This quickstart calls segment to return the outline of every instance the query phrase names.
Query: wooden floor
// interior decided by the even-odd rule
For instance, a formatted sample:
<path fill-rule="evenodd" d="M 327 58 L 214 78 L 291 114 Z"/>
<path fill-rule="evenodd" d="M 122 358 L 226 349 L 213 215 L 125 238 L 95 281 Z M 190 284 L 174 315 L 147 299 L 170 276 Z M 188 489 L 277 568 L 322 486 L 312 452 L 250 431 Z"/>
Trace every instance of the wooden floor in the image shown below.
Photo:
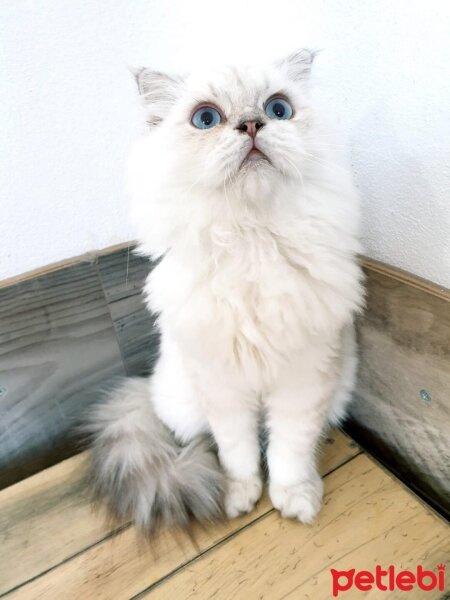
<path fill-rule="evenodd" d="M 323 447 L 321 469 L 325 477 L 325 497 L 323 510 L 313 527 L 281 519 L 265 496 L 252 514 L 222 525 L 196 530 L 197 547 L 185 539 L 176 539 L 168 532 L 162 533 L 149 550 L 128 524 L 113 528 L 105 526 L 102 515 L 93 514 L 83 492 L 84 455 L 76 456 L 0 492 L 0 596 L 17 599 L 70 600 L 152 598 L 172 600 L 197 599 L 279 599 L 283 598 L 325 600 L 332 598 L 330 569 L 373 569 L 376 564 L 414 570 L 418 564 L 432 570 L 450 558 L 450 528 L 415 497 L 367 456 L 348 438 L 339 432 L 333 432 Z M 340 598 L 403 598 L 449 598 L 444 592 L 381 592 L 376 589 L 364 593 L 353 589 L 340 594 Z"/>

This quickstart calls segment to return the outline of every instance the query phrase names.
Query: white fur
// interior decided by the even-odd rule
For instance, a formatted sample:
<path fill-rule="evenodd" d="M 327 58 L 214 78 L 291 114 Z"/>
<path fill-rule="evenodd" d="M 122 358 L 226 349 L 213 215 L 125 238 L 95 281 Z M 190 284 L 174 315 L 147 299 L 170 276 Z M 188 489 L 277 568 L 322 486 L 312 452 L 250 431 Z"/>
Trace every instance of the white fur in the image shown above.
<path fill-rule="evenodd" d="M 149 91 L 147 107 L 151 123 L 157 123 L 136 147 L 130 171 L 141 253 L 162 258 L 149 276 L 145 289 L 149 310 L 158 313 L 162 337 L 161 356 L 149 384 L 155 411 L 176 436 L 187 442 L 204 431 L 212 431 L 219 448 L 219 457 L 229 481 L 225 506 L 230 517 L 251 510 L 261 492 L 258 416 L 264 407 L 269 434 L 268 461 L 271 499 L 283 515 L 309 522 L 320 508 L 322 484 L 316 470 L 315 449 L 329 417 L 335 422 L 343 417 L 352 387 L 356 363 L 352 320 L 362 304 L 361 272 L 357 263 L 359 210 L 357 196 L 346 168 L 332 150 L 331 140 L 309 100 L 307 80 L 311 59 L 307 52 L 301 52 L 279 64 L 264 68 L 228 68 L 183 79 L 169 78 L 165 93 L 164 75 L 157 74 L 157 100 Z M 257 133 L 257 143 L 270 160 L 240 166 L 251 145 L 250 137 L 234 128 L 243 116 L 263 119 L 266 125 Z M 196 130 L 190 123 L 190 113 L 198 102 L 214 102 L 223 112 L 227 120 L 211 130 Z M 296 112 L 290 121 L 268 120 L 262 108 L 269 96 L 281 92 L 289 98 Z"/>

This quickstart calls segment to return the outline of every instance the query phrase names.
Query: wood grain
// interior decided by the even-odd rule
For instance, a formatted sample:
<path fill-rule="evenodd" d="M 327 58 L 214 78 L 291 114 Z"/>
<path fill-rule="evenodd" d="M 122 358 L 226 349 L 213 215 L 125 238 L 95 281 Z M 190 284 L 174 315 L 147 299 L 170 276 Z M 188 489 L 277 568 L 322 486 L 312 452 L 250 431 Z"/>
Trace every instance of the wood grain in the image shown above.
<path fill-rule="evenodd" d="M 352 435 L 444 515 L 450 515 L 450 303 L 443 296 L 432 294 L 416 286 L 407 285 L 395 278 L 378 270 L 366 269 L 368 298 L 367 310 L 358 327 L 361 360 L 355 400 L 351 412 L 352 419 L 346 428 Z"/>
<path fill-rule="evenodd" d="M 3 490 L 0 495 L 0 595 L 21 583 L 24 578 L 30 579 L 108 536 L 114 529 L 108 524 L 102 512 L 94 512 L 90 504 L 85 482 L 86 464 L 86 453 L 73 457 Z"/>
<path fill-rule="evenodd" d="M 61 459 L 75 451 L 75 439 L 71 431 L 83 411 L 98 396 L 100 385 L 113 376 L 125 374 L 110 315 L 94 263 L 81 263 L 13 286 L 0 289 L 0 387 L 4 390 L 0 400 L 0 488 L 8 485 Z"/>
<path fill-rule="evenodd" d="M 80 487 L 82 476 L 82 457 L 75 457 L 0 493 L 0 514 L 3 514 L 0 553 L 0 564 L 8 576 L 0 589 L 4 591 L 25 582 L 42 573 L 44 574 L 18 588 L 10 597 L 15 598 L 51 599 L 96 598 L 128 598 L 156 582 L 202 552 L 257 520 L 271 509 L 268 499 L 264 498 L 253 513 L 235 521 L 195 531 L 197 549 L 187 539 L 164 532 L 148 550 L 130 527 L 113 536 L 104 539 L 110 530 L 104 528 L 102 517 L 91 514 Z M 332 471 L 358 454 L 360 450 L 351 440 L 338 431 L 333 431 L 323 446 L 321 457 L 321 469 L 323 473 Z"/>
<path fill-rule="evenodd" d="M 13 286 L 34 279 L 45 276 L 68 267 L 72 267 L 82 263 L 90 262 L 91 263 L 95 262 L 99 256 L 108 255 L 135 245 L 135 242 L 130 241 L 109 246 L 100 250 L 89 252 L 53 263 L 20 274 L 0 281 L 0 289 Z"/>
<path fill-rule="evenodd" d="M 366 456 L 361 455 L 326 478 L 325 505 L 316 523 L 309 527 L 282 519 L 277 512 L 271 511 L 250 527 L 213 549 L 138 597 L 153 598 L 160 600 L 210 598 L 218 600 L 301 598 L 319 600 L 332 597 L 330 569 L 347 570 L 352 568 L 373 570 L 376 564 L 387 565 L 394 564 L 403 569 L 414 568 L 419 564 L 430 569 L 436 569 L 437 564 L 447 560 L 450 552 L 450 529 L 437 517 L 427 510 L 397 482 L 383 471 Z M 360 591 L 354 589 L 345 593 L 346 600 L 362 598 Z M 381 597 L 378 589 L 363 593 L 365 598 L 377 599 Z M 420 591 L 414 591 L 414 599 L 434 597 Z M 389 594 L 389 598 L 404 598 L 404 592 Z"/>
<path fill-rule="evenodd" d="M 151 372 L 158 354 L 159 340 L 159 334 L 155 326 L 155 317 L 149 313 L 144 304 L 142 294 L 142 290 L 145 280 L 151 269 L 152 265 L 148 258 L 141 257 L 133 253 L 134 246 L 130 246 L 107 255 L 98 256 L 98 267 L 106 297 L 115 329 L 125 368 L 128 375 L 145 375 Z"/>

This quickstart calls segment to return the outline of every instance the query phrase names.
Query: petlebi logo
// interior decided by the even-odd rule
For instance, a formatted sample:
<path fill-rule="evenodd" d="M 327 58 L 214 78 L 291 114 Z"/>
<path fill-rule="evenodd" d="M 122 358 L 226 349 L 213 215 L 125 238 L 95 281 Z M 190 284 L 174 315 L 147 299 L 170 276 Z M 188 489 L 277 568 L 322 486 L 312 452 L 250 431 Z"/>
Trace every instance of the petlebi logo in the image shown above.
<path fill-rule="evenodd" d="M 439 564 L 435 570 L 425 570 L 421 565 L 417 566 L 415 570 L 397 570 L 394 566 L 390 565 L 385 569 L 378 564 L 373 571 L 365 570 L 357 571 L 353 568 L 348 570 L 339 570 L 331 569 L 332 583 L 332 593 L 333 597 L 337 597 L 349 590 L 355 588 L 361 591 L 369 591 L 375 588 L 383 592 L 386 592 L 398 590 L 407 592 L 419 589 L 423 591 L 431 591 L 436 590 L 441 591 L 445 591 L 445 564 Z"/>

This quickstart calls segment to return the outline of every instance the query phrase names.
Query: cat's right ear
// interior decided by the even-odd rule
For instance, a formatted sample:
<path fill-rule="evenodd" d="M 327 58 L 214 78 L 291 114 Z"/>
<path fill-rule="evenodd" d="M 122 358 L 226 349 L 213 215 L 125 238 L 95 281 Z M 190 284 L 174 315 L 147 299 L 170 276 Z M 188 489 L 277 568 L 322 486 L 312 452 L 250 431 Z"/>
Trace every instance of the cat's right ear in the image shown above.
<path fill-rule="evenodd" d="M 182 78 L 171 76 L 164 73 L 143 68 L 133 72 L 145 109 L 147 123 L 151 126 L 155 126 L 163 120 L 176 102 L 180 92 L 180 88 L 183 81 Z"/>

